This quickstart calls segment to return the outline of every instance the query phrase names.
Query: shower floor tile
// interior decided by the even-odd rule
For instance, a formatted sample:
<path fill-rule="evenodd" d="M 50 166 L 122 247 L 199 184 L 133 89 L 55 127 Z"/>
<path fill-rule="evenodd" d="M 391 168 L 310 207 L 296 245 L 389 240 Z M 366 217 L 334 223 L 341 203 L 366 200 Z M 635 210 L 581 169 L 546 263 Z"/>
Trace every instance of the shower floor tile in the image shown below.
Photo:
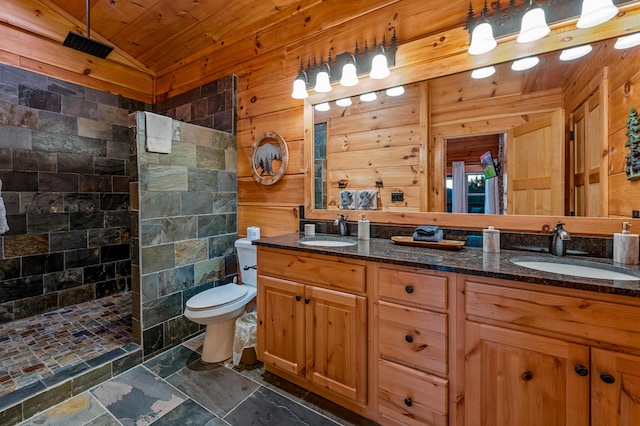
<path fill-rule="evenodd" d="M 131 293 L 127 292 L 68 307 L 52 312 L 0 325 L 0 397 L 37 381 L 48 378 L 60 370 L 82 364 L 131 342 Z"/>

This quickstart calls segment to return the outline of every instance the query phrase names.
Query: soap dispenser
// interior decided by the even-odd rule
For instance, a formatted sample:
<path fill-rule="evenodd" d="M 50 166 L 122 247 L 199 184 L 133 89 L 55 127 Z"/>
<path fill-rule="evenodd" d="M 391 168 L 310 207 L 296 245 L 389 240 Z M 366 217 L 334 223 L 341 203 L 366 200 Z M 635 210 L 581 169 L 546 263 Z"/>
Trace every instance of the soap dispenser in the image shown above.
<path fill-rule="evenodd" d="M 366 214 L 363 213 L 358 221 L 358 239 L 361 240 L 369 240 L 370 236 L 370 224 L 369 220 L 366 219 Z"/>
<path fill-rule="evenodd" d="M 500 253 L 500 231 L 491 226 L 490 225 L 487 229 L 483 229 L 483 252 L 494 253 Z"/>
<path fill-rule="evenodd" d="M 623 228 L 621 232 L 614 234 L 613 247 L 613 262 L 627 264 L 638 264 L 639 252 L 639 238 L 638 234 L 633 234 L 629 231 L 630 223 L 628 222 L 623 222 Z"/>

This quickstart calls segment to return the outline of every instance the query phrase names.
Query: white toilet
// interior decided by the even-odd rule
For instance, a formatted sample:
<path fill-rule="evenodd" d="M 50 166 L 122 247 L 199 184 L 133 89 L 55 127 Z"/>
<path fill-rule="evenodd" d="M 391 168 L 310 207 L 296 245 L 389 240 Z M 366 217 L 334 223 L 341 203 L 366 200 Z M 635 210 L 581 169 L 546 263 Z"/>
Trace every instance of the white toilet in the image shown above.
<path fill-rule="evenodd" d="M 228 284 L 203 291 L 190 298 L 186 304 L 185 317 L 196 323 L 206 325 L 202 354 L 202 360 L 209 363 L 220 362 L 231 357 L 235 330 L 235 321 L 245 310 L 246 305 L 255 298 L 257 291 L 257 256 L 256 246 L 251 245 L 251 239 L 243 238 L 235 242 L 242 281 L 243 285 Z"/>

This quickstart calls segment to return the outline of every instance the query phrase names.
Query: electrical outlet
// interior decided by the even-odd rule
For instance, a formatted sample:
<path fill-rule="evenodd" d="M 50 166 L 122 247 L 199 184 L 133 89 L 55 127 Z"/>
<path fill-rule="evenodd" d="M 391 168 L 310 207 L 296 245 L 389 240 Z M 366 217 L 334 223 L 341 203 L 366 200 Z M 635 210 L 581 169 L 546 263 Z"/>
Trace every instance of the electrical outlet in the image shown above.
<path fill-rule="evenodd" d="M 401 202 L 404 200 L 404 196 L 403 192 L 392 192 L 391 195 L 391 201 L 394 202 Z"/>
<path fill-rule="evenodd" d="M 640 218 L 640 210 L 632 210 L 632 218 Z"/>

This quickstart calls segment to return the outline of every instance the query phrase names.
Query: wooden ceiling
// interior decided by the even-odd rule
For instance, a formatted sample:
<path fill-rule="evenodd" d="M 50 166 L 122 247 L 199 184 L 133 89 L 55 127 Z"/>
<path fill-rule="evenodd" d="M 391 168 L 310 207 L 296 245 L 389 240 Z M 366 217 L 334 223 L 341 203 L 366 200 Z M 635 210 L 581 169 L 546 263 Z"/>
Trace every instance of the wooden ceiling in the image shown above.
<path fill-rule="evenodd" d="M 90 0 L 90 19 L 91 37 L 115 47 L 121 60 L 156 73 L 205 50 L 214 50 L 236 41 L 265 27 L 272 25 L 317 3 L 322 0 Z M 69 30 L 86 35 L 86 5 L 84 0 L 2 0 L 0 7 L 0 19 L 18 29 L 62 43 Z"/>

